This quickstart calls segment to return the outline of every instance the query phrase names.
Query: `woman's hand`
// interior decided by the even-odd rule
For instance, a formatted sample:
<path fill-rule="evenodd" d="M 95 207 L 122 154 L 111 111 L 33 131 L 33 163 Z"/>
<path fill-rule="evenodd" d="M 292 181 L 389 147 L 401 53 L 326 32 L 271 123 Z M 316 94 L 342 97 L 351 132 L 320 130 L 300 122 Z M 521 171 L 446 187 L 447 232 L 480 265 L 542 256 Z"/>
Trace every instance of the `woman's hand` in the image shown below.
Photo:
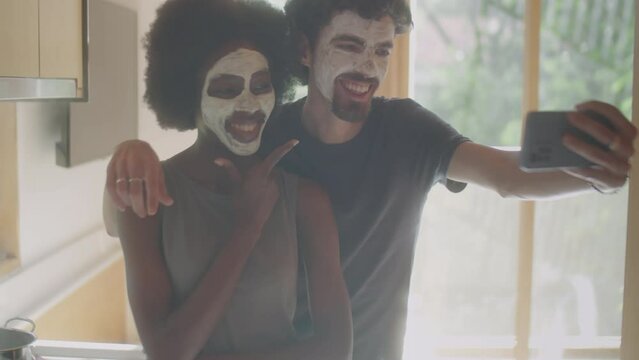
<path fill-rule="evenodd" d="M 274 167 L 294 146 L 298 144 L 298 140 L 291 140 L 286 143 L 278 147 L 266 157 L 263 161 L 252 167 L 244 174 L 242 175 L 236 167 L 230 160 L 223 158 L 218 158 L 213 162 L 226 170 L 232 182 L 233 203 L 237 225 L 244 227 L 250 230 L 261 231 L 264 224 L 269 217 L 274 206 L 279 196 L 279 192 L 272 173 Z"/>

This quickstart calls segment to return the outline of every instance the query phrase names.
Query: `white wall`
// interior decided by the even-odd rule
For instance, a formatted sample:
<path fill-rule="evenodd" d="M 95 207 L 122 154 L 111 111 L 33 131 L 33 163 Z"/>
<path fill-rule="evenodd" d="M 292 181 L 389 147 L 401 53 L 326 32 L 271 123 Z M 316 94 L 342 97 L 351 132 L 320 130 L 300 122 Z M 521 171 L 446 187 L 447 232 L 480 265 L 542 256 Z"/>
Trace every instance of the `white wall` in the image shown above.
<path fill-rule="evenodd" d="M 37 261 L 58 248 L 95 230 L 101 224 L 101 202 L 106 160 L 95 161 L 69 169 L 57 166 L 55 162 L 55 143 L 61 139 L 61 124 L 56 115 L 60 112 L 61 105 L 54 102 L 40 103 L 22 103 L 18 105 L 18 162 L 20 243 L 22 263 L 27 266 Z"/>
<path fill-rule="evenodd" d="M 75 240 L 101 226 L 102 222 L 101 205 L 105 171 L 108 159 L 103 159 L 68 169 L 55 165 L 54 144 L 61 139 L 61 125 L 57 117 L 61 107 L 53 102 L 40 103 L 21 103 L 18 107 L 18 135 L 20 223 L 20 241 L 23 264 L 28 265 L 67 243 Z M 194 132 L 182 133 L 160 129 L 156 122 L 154 114 L 148 109 L 142 98 L 144 91 L 144 74 L 146 63 L 142 45 L 142 39 L 155 15 L 156 7 L 162 2 L 157 0 L 134 1 L 128 0 L 110 0 L 113 2 L 138 11 L 139 75 L 139 137 L 151 143 L 156 149 L 162 159 L 167 157 L 191 144 L 194 139 Z"/>
<path fill-rule="evenodd" d="M 101 159 L 68 169 L 55 165 L 55 143 L 61 139 L 61 124 L 59 120 L 60 105 L 53 102 L 18 103 L 18 153 L 20 246 L 23 267 L 0 282 L 0 293 L 11 290 L 12 299 L 0 299 L 0 321 L 12 316 L 35 314 L 44 311 L 37 306 L 51 306 L 52 304 L 36 304 L 31 300 L 42 295 L 33 293 L 40 287 L 51 288 L 50 279 L 54 278 L 61 283 L 75 282 L 74 287 L 80 286 L 77 279 L 86 277 L 87 273 L 105 266 L 105 262 L 113 261 L 113 250 L 114 242 L 108 239 L 102 225 L 102 199 L 107 159 Z M 151 143 L 156 149 L 161 158 L 165 158 L 190 145 L 194 139 L 194 132 L 184 133 L 161 130 L 155 121 L 155 117 L 143 103 L 145 59 L 141 41 L 155 15 L 155 11 L 161 0 L 108 0 L 138 11 L 139 74 L 139 137 Z M 103 263 L 95 264 L 95 269 L 85 269 L 87 259 L 104 259 Z M 87 254 L 94 242 L 96 250 L 91 254 Z M 28 279 L 29 287 L 19 286 Z M 54 298 L 59 298 L 60 294 L 47 294 Z M 67 284 L 61 291 L 69 293 Z M 47 264 L 56 264 L 54 268 L 49 269 Z M 84 261 L 77 257 L 82 257 L 86 254 Z"/>

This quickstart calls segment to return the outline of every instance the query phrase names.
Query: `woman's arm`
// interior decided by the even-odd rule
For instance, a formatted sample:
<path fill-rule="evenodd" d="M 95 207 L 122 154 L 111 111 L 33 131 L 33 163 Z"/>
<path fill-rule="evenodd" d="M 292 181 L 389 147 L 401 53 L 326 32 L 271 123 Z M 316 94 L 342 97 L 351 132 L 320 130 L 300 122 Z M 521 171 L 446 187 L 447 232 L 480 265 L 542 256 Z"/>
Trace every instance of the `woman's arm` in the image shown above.
<path fill-rule="evenodd" d="M 339 237 L 329 198 L 325 191 L 315 183 L 307 180 L 300 180 L 298 219 L 300 242 L 307 269 L 311 312 L 314 329 L 314 334 L 309 345 L 311 353 L 302 359 L 351 359 L 353 336 L 350 300 L 341 269 L 339 247 Z"/>
<path fill-rule="evenodd" d="M 168 271 L 160 247 L 160 222 L 157 215 L 140 219 L 131 209 L 118 213 L 118 227 L 125 259 L 129 299 L 140 337 L 150 359 L 194 359 L 201 350 L 215 328 L 223 314 L 248 257 L 261 232 L 250 228 L 235 228 L 227 244 L 221 251 L 193 293 L 177 308 L 173 308 L 173 293 Z"/>
<path fill-rule="evenodd" d="M 271 351 L 252 354 L 204 355 L 197 360 L 347 360 L 352 358 L 352 320 L 349 297 L 341 271 L 339 251 L 338 234 L 329 199 L 325 192 L 317 185 L 307 180 L 300 179 L 298 201 L 298 212 L 297 216 L 299 241 L 307 268 L 311 310 L 314 328 L 313 336 Z"/>

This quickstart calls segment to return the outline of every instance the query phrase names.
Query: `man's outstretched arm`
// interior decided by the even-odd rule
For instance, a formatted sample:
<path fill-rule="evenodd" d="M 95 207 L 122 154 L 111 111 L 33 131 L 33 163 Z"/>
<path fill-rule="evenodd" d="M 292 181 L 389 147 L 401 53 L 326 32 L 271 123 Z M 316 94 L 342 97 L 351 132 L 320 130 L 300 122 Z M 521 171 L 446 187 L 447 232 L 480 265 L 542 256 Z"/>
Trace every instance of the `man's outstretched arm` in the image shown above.
<path fill-rule="evenodd" d="M 563 138 L 565 146 L 598 165 L 588 168 L 555 171 L 540 173 L 527 173 L 519 169 L 518 159 L 519 152 L 501 150 L 473 143 L 464 143 L 457 148 L 449 166 L 447 177 L 453 180 L 472 183 L 494 190 L 504 197 L 513 197 L 525 199 L 542 199 L 555 198 L 587 191 L 613 192 L 625 185 L 630 169 L 630 158 L 636 153 L 633 144 L 637 135 L 637 130 L 619 110 L 610 104 L 594 101 L 590 101 L 577 106 L 577 111 L 593 110 L 607 117 L 613 124 L 614 130 L 608 129 L 586 116 L 581 114 L 572 117 L 571 123 L 589 134 L 602 143 L 608 144 L 610 151 L 605 151 L 579 140 L 573 136 L 567 135 Z"/>

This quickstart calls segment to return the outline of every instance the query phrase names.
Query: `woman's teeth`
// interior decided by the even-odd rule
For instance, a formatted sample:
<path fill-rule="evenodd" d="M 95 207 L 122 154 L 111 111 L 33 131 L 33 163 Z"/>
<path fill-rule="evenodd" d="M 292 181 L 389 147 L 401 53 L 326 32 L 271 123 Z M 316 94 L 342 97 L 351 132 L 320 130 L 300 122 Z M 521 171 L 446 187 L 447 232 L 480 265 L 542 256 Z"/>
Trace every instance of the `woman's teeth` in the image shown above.
<path fill-rule="evenodd" d="M 253 124 L 231 124 L 232 129 L 243 132 L 252 132 L 256 130 L 258 126 L 259 125 L 255 123 Z"/>

